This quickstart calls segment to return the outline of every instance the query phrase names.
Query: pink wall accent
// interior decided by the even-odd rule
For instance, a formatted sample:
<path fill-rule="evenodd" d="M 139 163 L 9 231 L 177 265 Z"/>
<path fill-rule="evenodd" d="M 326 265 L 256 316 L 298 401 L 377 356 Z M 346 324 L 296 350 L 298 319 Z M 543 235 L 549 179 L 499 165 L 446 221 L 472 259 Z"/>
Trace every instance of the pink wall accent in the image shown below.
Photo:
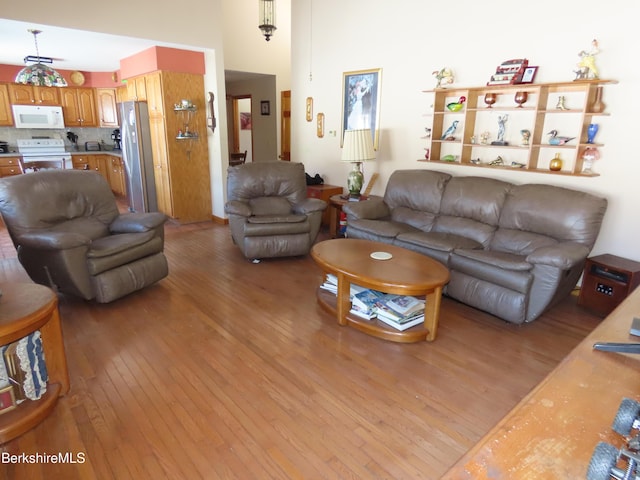
<path fill-rule="evenodd" d="M 82 71 L 85 79 L 84 87 L 117 87 L 122 85 L 122 79 L 129 78 L 159 70 L 204 75 L 205 71 L 204 53 L 172 48 L 155 46 L 120 61 L 120 70 L 116 72 L 90 72 Z M 23 66 L 0 64 L 0 82 L 13 83 L 17 74 Z M 71 87 L 70 76 L 72 70 L 55 69 L 64 77 Z M 116 81 L 112 78 L 114 73 L 116 74 Z"/>
<path fill-rule="evenodd" d="M 159 70 L 204 75 L 205 69 L 204 53 L 166 47 L 155 46 L 129 57 L 125 58 L 120 61 L 120 72 L 123 79 L 129 78 Z"/>

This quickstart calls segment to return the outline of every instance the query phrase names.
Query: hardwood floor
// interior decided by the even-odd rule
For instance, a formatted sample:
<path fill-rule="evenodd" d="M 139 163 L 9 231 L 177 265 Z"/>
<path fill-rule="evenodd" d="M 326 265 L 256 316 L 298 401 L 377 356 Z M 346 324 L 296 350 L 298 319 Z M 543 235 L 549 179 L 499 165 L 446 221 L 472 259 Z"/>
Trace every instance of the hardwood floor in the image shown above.
<path fill-rule="evenodd" d="M 385 342 L 340 325 L 317 306 L 315 293 L 323 275 L 310 257 L 268 260 L 255 265 L 245 260 L 230 239 L 228 227 L 208 223 L 183 227 L 167 226 L 166 250 L 171 274 L 156 285 L 104 306 L 63 296 L 60 305 L 72 388 L 42 424 L 1 448 L 0 479 L 67 479 L 436 479 L 501 418 L 571 350 L 601 320 L 577 306 L 573 296 L 532 324 L 517 327 L 444 297 L 437 341 L 407 345 Z M 3 255 L 0 261 L 0 281 L 29 281 L 16 259 L 1 241 Z M 7 456 L 25 454 L 69 455 L 82 463 L 7 463 Z"/>

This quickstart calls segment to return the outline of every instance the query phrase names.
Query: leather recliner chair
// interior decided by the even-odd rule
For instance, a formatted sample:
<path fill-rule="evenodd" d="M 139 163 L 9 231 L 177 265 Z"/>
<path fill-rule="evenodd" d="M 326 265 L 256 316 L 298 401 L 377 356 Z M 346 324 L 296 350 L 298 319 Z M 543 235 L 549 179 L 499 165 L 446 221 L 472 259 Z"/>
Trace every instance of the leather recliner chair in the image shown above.
<path fill-rule="evenodd" d="M 106 180 L 96 172 L 73 170 L 47 170 L 0 179 L 0 211 L 17 252 L 19 261 L 34 282 L 52 287 L 54 290 L 103 303 L 107 303 L 152 284 L 168 275 L 168 264 L 163 252 L 165 214 L 156 212 L 119 214 L 115 198 Z"/>
<path fill-rule="evenodd" d="M 264 258 L 305 255 L 309 252 L 319 232 L 323 212 L 327 205 L 323 200 L 306 197 L 306 178 L 303 164 L 281 161 L 244 164 L 228 168 L 227 187 L 228 200 L 225 206 L 234 243 L 238 245 L 246 258 L 253 260 Z"/>

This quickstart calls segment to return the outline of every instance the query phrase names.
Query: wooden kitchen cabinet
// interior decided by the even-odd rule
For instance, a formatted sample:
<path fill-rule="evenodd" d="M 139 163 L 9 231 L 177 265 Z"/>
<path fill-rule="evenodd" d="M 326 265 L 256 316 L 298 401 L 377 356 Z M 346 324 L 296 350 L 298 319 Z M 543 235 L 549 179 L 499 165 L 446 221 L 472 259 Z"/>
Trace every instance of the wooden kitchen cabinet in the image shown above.
<path fill-rule="evenodd" d="M 88 156 L 84 155 L 72 155 L 72 161 L 73 169 L 82 170 L 89 170 L 90 168 L 88 160 Z"/>
<path fill-rule="evenodd" d="M 96 88 L 95 93 L 98 110 L 99 127 L 116 127 L 119 125 L 117 108 L 116 105 L 116 90 L 113 88 Z"/>
<path fill-rule="evenodd" d="M 9 98 L 8 87 L 6 84 L 0 84 L 0 126 L 13 126 L 14 123 L 13 118 L 11 106 Z"/>
<path fill-rule="evenodd" d="M 70 126 L 87 127 L 98 127 L 97 113 L 94 93 L 94 89 L 90 88 L 75 88 L 67 87 L 65 88 L 60 88 L 60 94 L 61 102 L 65 124 L 68 128 Z"/>
<path fill-rule="evenodd" d="M 108 174 L 109 183 L 114 194 L 118 196 L 126 196 L 126 188 L 124 170 L 123 162 L 121 158 L 117 156 L 109 155 L 107 158 L 107 165 L 109 169 Z"/>
<path fill-rule="evenodd" d="M 127 91 L 127 97 L 129 101 L 143 101 L 147 100 L 146 87 L 146 80 L 145 75 L 127 79 L 126 87 Z"/>
<path fill-rule="evenodd" d="M 0 177 L 4 177 L 22 174 L 22 170 L 20 166 L 20 157 L 16 156 L 17 157 L 0 157 Z"/>
<path fill-rule="evenodd" d="M 60 105 L 60 101 L 59 90 L 65 90 L 57 87 L 43 87 L 19 84 L 8 84 L 8 90 L 11 104 L 34 105 Z"/>

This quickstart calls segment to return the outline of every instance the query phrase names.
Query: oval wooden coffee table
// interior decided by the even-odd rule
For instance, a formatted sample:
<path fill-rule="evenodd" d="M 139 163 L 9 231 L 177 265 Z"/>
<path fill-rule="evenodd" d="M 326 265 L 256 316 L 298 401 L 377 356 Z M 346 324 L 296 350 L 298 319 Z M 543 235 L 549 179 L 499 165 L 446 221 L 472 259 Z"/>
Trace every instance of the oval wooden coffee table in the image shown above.
<path fill-rule="evenodd" d="M 324 271 L 336 275 L 338 281 L 337 296 L 318 287 L 318 302 L 326 310 L 336 315 L 340 325 L 349 325 L 371 335 L 388 340 L 406 343 L 424 340 L 433 341 L 436 337 L 441 300 L 442 288 L 449 280 L 449 270 L 439 262 L 421 254 L 399 247 L 382 243 L 359 239 L 333 239 L 314 244 L 310 255 Z M 376 319 L 368 320 L 350 314 L 350 283 L 387 293 L 417 296 L 425 296 L 425 307 L 424 324 L 402 331 L 397 330 Z M 385 252 L 391 254 L 391 259 L 379 260 L 370 257 L 373 252 Z"/>

